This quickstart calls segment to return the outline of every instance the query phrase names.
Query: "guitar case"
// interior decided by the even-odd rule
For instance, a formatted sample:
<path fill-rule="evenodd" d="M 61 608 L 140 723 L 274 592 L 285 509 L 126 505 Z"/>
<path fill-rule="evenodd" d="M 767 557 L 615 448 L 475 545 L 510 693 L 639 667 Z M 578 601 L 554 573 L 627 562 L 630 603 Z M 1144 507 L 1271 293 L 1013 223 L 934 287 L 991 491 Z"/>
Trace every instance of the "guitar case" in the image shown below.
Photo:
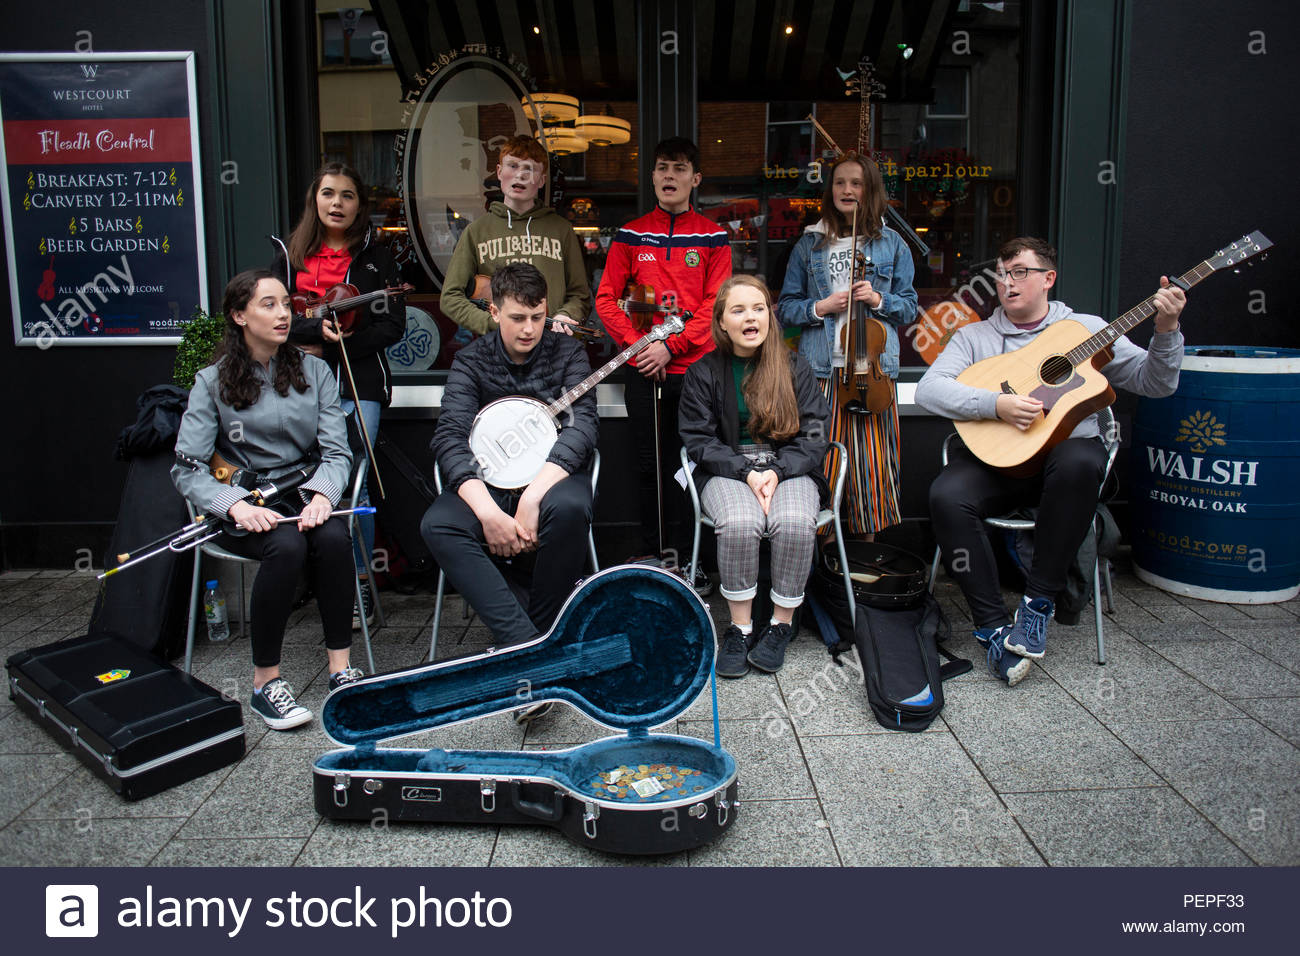
<path fill-rule="evenodd" d="M 333 691 L 321 711 L 322 728 L 342 748 L 322 755 L 312 769 L 316 812 L 333 819 L 415 822 L 550 825 L 579 845 L 621 854 L 669 854 L 715 841 L 733 825 L 738 811 L 736 761 L 718 742 L 715 698 L 715 741 L 650 731 L 684 712 L 711 680 L 715 634 L 706 606 L 678 576 L 653 567 L 626 565 L 606 569 L 586 580 L 569 598 L 549 633 L 530 642 L 366 679 Z M 545 700 L 566 702 L 618 735 L 562 751 L 427 750 L 390 748 L 379 743 L 441 726 L 475 719 Z"/>

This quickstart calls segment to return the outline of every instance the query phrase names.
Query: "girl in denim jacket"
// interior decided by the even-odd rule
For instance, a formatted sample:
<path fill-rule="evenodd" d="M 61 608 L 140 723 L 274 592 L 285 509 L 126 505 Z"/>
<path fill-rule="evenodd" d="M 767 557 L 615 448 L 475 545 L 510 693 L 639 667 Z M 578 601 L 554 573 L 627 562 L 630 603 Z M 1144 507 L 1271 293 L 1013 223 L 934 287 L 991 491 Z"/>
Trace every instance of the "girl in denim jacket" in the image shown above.
<path fill-rule="evenodd" d="M 833 370 L 844 365 L 838 331 L 848 319 L 850 301 L 866 303 L 871 316 L 886 323 L 887 339 L 880 367 L 893 380 L 898 376 L 899 344 L 897 329 L 915 321 L 918 297 L 913 287 L 914 268 L 911 255 L 900 235 L 882 223 L 886 197 L 878 168 L 872 161 L 849 152 L 831 168 L 822 200 L 822 219 L 807 229 L 792 251 L 777 309 L 783 326 L 800 330 L 799 353 L 809 362 L 832 408 L 831 438 L 845 443 L 850 457 L 844 507 L 845 532 L 869 536 L 899 521 L 899 428 L 896 402 L 880 414 L 870 414 L 854 403 L 844 406 L 836 400 Z M 867 263 L 866 277 L 850 286 L 854 232 Z"/>

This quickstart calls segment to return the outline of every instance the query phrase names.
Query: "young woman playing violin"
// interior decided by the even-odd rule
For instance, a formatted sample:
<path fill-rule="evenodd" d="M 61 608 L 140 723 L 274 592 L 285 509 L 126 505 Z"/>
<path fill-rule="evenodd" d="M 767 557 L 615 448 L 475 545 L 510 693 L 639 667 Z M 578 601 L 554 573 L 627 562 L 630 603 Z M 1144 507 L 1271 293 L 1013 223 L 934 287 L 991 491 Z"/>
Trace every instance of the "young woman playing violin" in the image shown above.
<path fill-rule="evenodd" d="M 271 268 L 292 293 L 328 297 L 331 290 L 344 283 L 354 288 L 341 293 L 348 297 L 400 286 L 401 277 L 387 249 L 376 242 L 369 225 L 370 196 L 356 171 L 342 163 L 327 163 L 318 171 L 307 196 L 303 214 L 286 245 L 276 238 L 280 250 Z M 351 322 L 335 322 L 295 314 L 290 341 L 326 359 L 338 382 L 345 415 L 359 414 L 371 441 L 376 440 L 381 411 L 391 400 L 391 374 L 384 350 L 401 339 L 405 329 L 405 304 L 402 295 L 378 296 L 355 311 Z M 374 520 L 370 515 L 358 518 L 367 555 L 374 552 Z M 370 588 L 362 586 L 364 608 L 354 609 L 354 629 L 360 629 L 360 615 L 372 618 Z M 368 575 L 360 547 L 355 549 L 356 567 L 364 582 Z M 369 504 L 369 475 L 356 504 Z M 345 346 L 352 376 L 343 365 L 339 342 Z"/>
<path fill-rule="evenodd" d="M 892 396 L 899 363 L 899 341 L 896 329 L 914 321 L 917 307 L 912 258 L 900 234 L 883 225 L 885 194 L 879 171 L 873 161 L 849 152 L 830 169 L 823 196 L 821 221 L 808 227 L 793 249 L 779 301 L 779 315 L 784 327 L 802 327 L 798 352 L 810 363 L 832 408 L 831 437 L 844 443 L 850 457 L 844 507 L 845 532 L 868 536 L 899 521 L 899 431 L 896 401 L 880 412 L 867 413 L 860 403 L 837 394 L 838 371 L 845 366 L 844 334 L 856 308 L 885 324 L 884 348 L 878 359 L 878 372 L 891 381 L 882 383 Z M 860 267 L 857 280 L 853 281 L 855 263 Z"/>
<path fill-rule="evenodd" d="M 292 688 L 280 673 L 281 650 L 299 576 L 305 568 L 319 604 L 328 660 L 330 689 L 358 680 L 362 672 L 350 665 L 353 560 L 346 522 L 330 515 L 346 487 L 352 461 L 336 383 L 326 363 L 287 343 L 290 327 L 289 296 L 283 284 L 269 270 L 250 270 L 233 277 L 224 293 L 225 336 L 216 363 L 198 372 L 178 433 L 173 483 L 197 511 L 233 523 L 235 530 L 216 539 L 223 548 L 262 561 L 251 590 L 250 621 L 254 674 L 251 707 L 274 730 L 285 730 L 310 721 L 312 713 L 298 704 Z M 219 482 L 206 466 L 215 451 L 236 466 L 273 481 L 304 467 L 315 469 L 310 478 L 265 508 L 252 503 L 248 489 Z M 275 523 L 278 515 L 298 516 L 297 522 Z"/>
<path fill-rule="evenodd" d="M 822 468 L 827 449 L 828 405 L 806 360 L 786 348 L 772 312 L 770 295 L 761 278 L 738 274 L 722 284 L 716 296 L 712 319 L 714 350 L 693 364 L 685 374 L 679 411 L 679 432 L 701 486 L 701 507 L 715 524 L 722 596 L 727 600 L 732 622 L 721 638 L 714 670 L 721 677 L 743 677 L 750 664 L 768 673 L 781 669 L 795 610 L 801 605 L 814 554 L 817 513 L 830 494 Z M 772 621 L 756 631 L 750 616 L 757 587 L 760 542 L 765 537 L 771 539 Z"/>

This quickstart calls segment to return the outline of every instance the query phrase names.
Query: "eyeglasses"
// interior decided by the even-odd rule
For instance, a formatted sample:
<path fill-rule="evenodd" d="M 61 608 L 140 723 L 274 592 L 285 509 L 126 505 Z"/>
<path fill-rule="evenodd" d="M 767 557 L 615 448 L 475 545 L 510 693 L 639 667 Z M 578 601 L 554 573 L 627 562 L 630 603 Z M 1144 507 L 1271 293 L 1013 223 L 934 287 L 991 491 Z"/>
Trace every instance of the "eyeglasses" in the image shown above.
<path fill-rule="evenodd" d="M 1025 281 L 1031 272 L 1039 272 L 1044 273 L 1056 270 L 1046 268 L 1034 267 L 1017 267 L 1004 272 L 1000 271 L 995 273 L 994 276 L 997 281 L 1005 283 L 1009 279 L 1013 279 L 1017 281 Z"/>

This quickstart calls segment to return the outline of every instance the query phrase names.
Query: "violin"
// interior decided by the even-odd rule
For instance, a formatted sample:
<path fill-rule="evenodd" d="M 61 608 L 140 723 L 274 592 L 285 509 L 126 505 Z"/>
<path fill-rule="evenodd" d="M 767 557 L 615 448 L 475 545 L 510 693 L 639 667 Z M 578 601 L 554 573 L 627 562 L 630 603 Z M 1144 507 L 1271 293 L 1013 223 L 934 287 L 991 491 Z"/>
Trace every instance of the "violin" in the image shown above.
<path fill-rule="evenodd" d="M 616 300 L 616 304 L 628 315 L 637 332 L 644 333 L 650 328 L 653 316 L 657 314 L 678 314 L 675 293 L 667 292 L 662 296 L 663 301 L 657 303 L 654 288 L 648 285 L 628 281 L 623 296 Z M 690 318 L 690 313 L 683 313 L 685 318 Z"/>
<path fill-rule="evenodd" d="M 363 294 L 353 285 L 346 283 L 339 283 L 326 290 L 323 296 L 295 292 L 291 297 L 291 307 L 294 313 L 308 319 L 332 318 L 342 335 L 352 331 L 360 314 L 361 307 L 379 298 L 400 295 L 408 291 L 408 286 L 391 287 Z"/>
<path fill-rule="evenodd" d="M 884 323 L 870 316 L 870 309 L 865 302 L 853 300 L 850 292 L 850 317 L 841 333 L 841 341 L 845 363 L 839 374 L 837 385 L 837 397 L 844 406 L 856 402 L 869 413 L 878 414 L 888 409 L 894 400 L 894 391 L 890 380 L 881 367 L 880 358 L 886 347 L 887 331 Z M 857 245 L 856 221 L 855 215 L 852 245 L 854 252 L 850 289 L 858 282 L 867 280 L 870 264 Z"/>

